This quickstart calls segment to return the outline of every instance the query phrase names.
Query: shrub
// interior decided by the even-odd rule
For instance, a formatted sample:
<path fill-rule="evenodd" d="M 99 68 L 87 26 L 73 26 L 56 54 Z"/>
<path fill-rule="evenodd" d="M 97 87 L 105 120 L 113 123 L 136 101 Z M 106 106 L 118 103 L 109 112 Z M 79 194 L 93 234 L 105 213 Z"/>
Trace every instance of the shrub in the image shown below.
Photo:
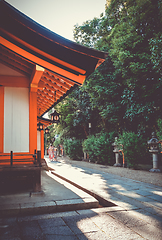
<path fill-rule="evenodd" d="M 89 136 L 88 139 L 84 140 L 83 145 L 83 151 L 87 152 L 89 155 L 89 157 L 92 162 L 96 162 L 96 161 L 101 164 L 111 164 L 114 160 L 113 150 L 112 147 L 112 143 L 114 139 L 114 133 L 100 133 L 98 134 Z"/>
<path fill-rule="evenodd" d="M 64 139 L 63 143 L 65 152 L 71 159 L 76 160 L 81 160 L 83 156 L 82 145 L 82 141 L 74 138 L 69 138 L 71 139 Z"/>
<path fill-rule="evenodd" d="M 162 119 L 158 119 L 157 122 L 158 129 L 157 133 L 157 137 L 158 139 L 161 143 L 161 144 L 159 144 L 160 151 L 159 156 L 159 165 L 162 165 L 162 124 Z"/>
<path fill-rule="evenodd" d="M 158 129 L 157 134 L 157 138 L 160 140 L 162 140 L 162 119 L 158 119 L 157 122 Z"/>
<path fill-rule="evenodd" d="M 124 157 L 128 167 L 135 168 L 138 163 L 142 163 L 143 162 L 143 158 L 147 158 L 147 141 L 137 134 L 133 132 L 123 132 L 123 134 L 120 134 L 118 140 L 118 146 L 120 150 L 122 148 L 124 153 Z"/>

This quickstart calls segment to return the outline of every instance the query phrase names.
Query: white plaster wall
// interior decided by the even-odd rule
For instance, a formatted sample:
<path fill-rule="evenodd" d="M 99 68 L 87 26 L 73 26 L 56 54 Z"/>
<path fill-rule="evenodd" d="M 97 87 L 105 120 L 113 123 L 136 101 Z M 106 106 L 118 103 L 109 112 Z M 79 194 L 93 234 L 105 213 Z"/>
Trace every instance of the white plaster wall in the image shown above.
<path fill-rule="evenodd" d="M 29 152 L 29 89 L 27 88 L 23 88 L 5 87 L 4 92 L 4 152 L 7 153 L 11 151 L 11 150 L 15 152 Z"/>
<path fill-rule="evenodd" d="M 40 151 L 41 149 L 41 132 L 39 131 L 37 131 L 37 150 Z"/>

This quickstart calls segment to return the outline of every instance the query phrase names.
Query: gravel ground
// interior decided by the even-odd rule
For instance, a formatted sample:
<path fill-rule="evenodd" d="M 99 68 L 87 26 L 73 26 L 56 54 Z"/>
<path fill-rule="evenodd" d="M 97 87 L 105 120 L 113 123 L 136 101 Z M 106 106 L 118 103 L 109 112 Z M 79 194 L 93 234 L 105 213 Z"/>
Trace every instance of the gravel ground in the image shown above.
<path fill-rule="evenodd" d="M 79 161 L 71 160 L 67 157 L 64 157 L 65 162 L 79 166 L 82 166 L 92 168 L 103 171 L 109 173 L 119 175 L 119 176 L 128 178 L 139 181 L 156 185 L 162 187 L 162 173 L 152 173 L 148 171 L 142 170 L 134 170 L 126 168 L 120 167 L 108 166 L 92 163 L 87 162 L 83 161 Z"/>

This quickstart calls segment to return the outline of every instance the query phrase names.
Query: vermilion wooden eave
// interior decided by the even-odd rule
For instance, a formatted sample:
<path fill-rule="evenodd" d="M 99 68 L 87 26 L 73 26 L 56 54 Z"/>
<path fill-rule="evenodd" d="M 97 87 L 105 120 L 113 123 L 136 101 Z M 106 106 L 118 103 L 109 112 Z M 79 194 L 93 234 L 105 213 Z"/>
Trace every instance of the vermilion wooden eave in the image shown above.
<path fill-rule="evenodd" d="M 93 72 L 96 67 L 97 67 L 105 60 L 106 54 L 92 49 L 86 48 L 66 39 L 65 39 L 58 35 L 43 27 L 14 8 L 4 1 L 0 0 L 0 34 L 1 32 L 0 42 L 3 47 L 1 62 L 8 65 L 10 67 L 23 73 L 30 78 L 29 85 L 32 90 L 37 92 L 37 101 L 38 111 L 37 115 L 41 116 L 63 99 L 75 85 L 82 84 L 87 76 Z M 38 70 L 35 68 L 39 66 L 43 68 Z"/>

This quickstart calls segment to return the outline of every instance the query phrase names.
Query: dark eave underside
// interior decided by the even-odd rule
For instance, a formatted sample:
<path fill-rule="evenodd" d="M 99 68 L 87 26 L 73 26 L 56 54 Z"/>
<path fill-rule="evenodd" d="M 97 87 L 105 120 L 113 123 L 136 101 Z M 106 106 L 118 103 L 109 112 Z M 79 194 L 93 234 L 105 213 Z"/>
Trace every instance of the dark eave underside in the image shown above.
<path fill-rule="evenodd" d="M 1 5 L 0 16 L 0 26 L 1 30 L 4 29 L 12 35 L 15 36 L 28 44 L 33 46 L 46 53 L 68 63 L 73 65 L 86 71 L 86 75 L 93 72 L 97 63 L 101 59 L 105 59 L 106 53 L 82 46 L 64 38 L 49 30 L 37 23 L 20 12 L 4 1 L 0 1 Z M 2 30 L 1 34 L 7 36 Z M 11 41 L 11 36 L 6 37 Z M 19 42 L 19 46 L 22 47 L 21 43 Z M 33 51 L 28 48 L 27 51 Z M 57 64 L 54 61 L 53 64 Z M 52 60 L 51 61 L 52 64 Z"/>
<path fill-rule="evenodd" d="M 19 11 L 3 0 L 0 0 L 0 63 L 18 72 L 28 79 L 28 87 L 30 87 L 32 74 L 35 70 L 36 66 L 42 67 L 43 71 L 38 83 L 37 96 L 37 113 L 38 117 L 42 117 L 47 112 L 69 94 L 70 91 L 77 85 L 83 84 L 84 80 L 88 76 L 105 60 L 107 53 L 102 52 L 79 45 L 62 37 L 40 25 Z M 0 82 L 0 85 L 5 86 L 5 81 L 2 85 Z"/>
<path fill-rule="evenodd" d="M 43 74 L 38 85 L 37 96 L 37 108 L 38 116 L 42 116 L 63 99 L 69 94 L 69 93 L 76 85 L 74 82 L 60 77 L 56 74 L 52 72 L 45 69 Z M 28 88 L 30 85 L 30 80 L 33 70 L 35 67 L 35 65 L 24 59 L 1 45 L 0 46 L 0 62 L 3 64 L 28 78 Z M 0 85 L 2 85 L 1 82 L 1 78 L 0 81 Z"/>

